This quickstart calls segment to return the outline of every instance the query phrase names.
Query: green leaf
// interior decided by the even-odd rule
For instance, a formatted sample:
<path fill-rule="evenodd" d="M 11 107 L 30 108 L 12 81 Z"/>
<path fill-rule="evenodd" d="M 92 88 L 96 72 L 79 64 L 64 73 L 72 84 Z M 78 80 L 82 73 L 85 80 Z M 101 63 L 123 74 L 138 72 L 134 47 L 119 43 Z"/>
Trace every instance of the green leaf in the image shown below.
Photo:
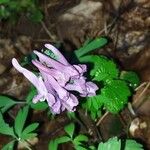
<path fill-rule="evenodd" d="M 103 105 L 103 101 L 104 99 L 101 95 L 97 95 L 95 96 L 86 98 L 85 104 L 84 102 L 82 105 L 82 107 L 87 110 L 90 114 L 90 115 L 92 118 L 94 120 L 100 116 L 101 114 L 101 109 Z"/>
<path fill-rule="evenodd" d="M 14 146 L 15 142 L 14 140 L 10 142 L 3 147 L 2 150 L 14 150 Z"/>
<path fill-rule="evenodd" d="M 75 145 L 75 149 L 78 150 L 87 150 L 87 149 L 81 146 L 77 145 Z"/>
<path fill-rule="evenodd" d="M 57 144 L 56 140 L 51 140 L 48 146 L 48 150 L 57 150 L 58 148 L 58 142 Z"/>
<path fill-rule="evenodd" d="M 130 86 L 134 89 L 140 84 L 140 80 L 138 76 L 135 72 L 131 71 L 122 71 L 121 74 L 120 78 L 128 82 L 129 83 L 129 87 Z"/>
<path fill-rule="evenodd" d="M 37 92 L 36 88 L 32 86 L 26 98 L 26 100 L 29 104 L 30 100 L 31 102 L 32 100 L 37 93 Z"/>
<path fill-rule="evenodd" d="M 86 44 L 82 45 L 84 46 L 79 49 L 75 51 L 75 54 L 80 61 L 80 57 L 88 53 L 89 53 L 89 52 L 102 47 L 108 43 L 108 40 L 106 38 L 100 37 L 101 38 L 97 38 L 91 41 L 86 42 Z"/>
<path fill-rule="evenodd" d="M 83 143 L 80 142 L 87 142 L 88 141 L 88 137 L 84 135 L 80 134 L 81 135 L 76 136 L 73 141 L 73 142 L 75 145 L 79 145 Z"/>
<path fill-rule="evenodd" d="M 21 140 L 26 140 L 31 139 L 37 136 L 37 133 L 29 133 L 27 134 L 21 135 Z"/>
<path fill-rule="evenodd" d="M 62 136 L 62 137 L 56 139 L 56 142 L 59 144 L 71 141 L 70 137 L 66 136 Z"/>
<path fill-rule="evenodd" d="M 110 60 L 103 56 L 91 55 L 87 56 L 85 56 L 80 58 L 80 61 L 83 62 L 89 63 L 93 63 L 94 67 L 93 68 L 90 72 L 90 74 L 93 78 L 93 80 L 98 81 L 102 81 L 106 82 L 107 78 L 108 79 L 118 78 L 119 71 L 115 63 L 111 60 Z"/>
<path fill-rule="evenodd" d="M 30 20 L 36 23 L 41 22 L 43 18 L 43 15 L 41 11 L 37 9 L 33 11 L 32 11 L 29 16 L 28 16 Z"/>
<path fill-rule="evenodd" d="M 76 117 L 75 112 L 71 112 L 67 111 L 67 115 L 70 120 L 72 119 L 76 119 Z"/>
<path fill-rule="evenodd" d="M 126 140 L 125 149 L 123 150 L 144 150 L 142 145 L 138 143 L 134 140 Z"/>
<path fill-rule="evenodd" d="M 14 131 L 12 127 L 8 127 L 10 126 L 6 123 L 5 122 L 3 118 L 1 111 L 0 113 L 0 133 L 2 134 L 9 135 L 15 137 L 16 137 Z"/>
<path fill-rule="evenodd" d="M 36 103 L 36 104 L 32 102 L 32 100 L 37 93 L 37 92 L 36 88 L 32 86 L 31 89 L 26 98 L 27 103 L 31 106 L 30 107 L 36 110 L 44 110 L 48 108 L 48 104 L 45 102 L 40 102 Z"/>
<path fill-rule="evenodd" d="M 21 137 L 21 134 L 25 124 L 25 120 L 26 121 L 29 109 L 28 105 L 27 107 L 26 105 L 24 108 L 19 111 L 15 119 L 15 123 L 14 125 L 15 133 L 19 136 L 17 137 Z"/>
<path fill-rule="evenodd" d="M 121 148 L 121 141 L 116 138 L 118 137 L 116 137 L 109 139 L 107 142 L 103 143 L 101 142 L 98 147 L 98 150 L 120 150 Z"/>
<path fill-rule="evenodd" d="M 33 123 L 29 125 L 28 125 L 23 131 L 21 135 L 21 137 L 35 130 L 39 125 L 39 123 Z"/>
<path fill-rule="evenodd" d="M 68 135 L 72 138 L 74 133 L 75 127 L 74 123 L 72 123 L 66 126 L 65 127 L 64 129 Z"/>
<path fill-rule="evenodd" d="M 45 102 L 39 102 L 35 104 L 32 102 L 29 103 L 31 107 L 32 108 L 36 110 L 44 110 L 48 108 L 48 104 Z"/>
<path fill-rule="evenodd" d="M 16 104 L 17 103 L 10 98 L 6 96 L 0 96 L 0 108 L 2 112 L 2 113 L 6 112 L 9 108 Z"/>
<path fill-rule="evenodd" d="M 93 146 L 89 146 L 89 149 L 92 150 L 96 150 L 96 147 L 92 145 Z"/>
<path fill-rule="evenodd" d="M 0 0 L 0 4 L 5 4 L 9 3 L 10 0 Z"/>
<path fill-rule="evenodd" d="M 104 103 L 105 108 L 112 113 L 118 113 L 122 108 L 123 110 L 124 105 L 127 104 L 128 100 L 128 98 L 131 94 L 130 90 L 125 81 L 117 80 L 109 80 L 101 91 L 101 94 L 104 99 L 103 101 Z"/>

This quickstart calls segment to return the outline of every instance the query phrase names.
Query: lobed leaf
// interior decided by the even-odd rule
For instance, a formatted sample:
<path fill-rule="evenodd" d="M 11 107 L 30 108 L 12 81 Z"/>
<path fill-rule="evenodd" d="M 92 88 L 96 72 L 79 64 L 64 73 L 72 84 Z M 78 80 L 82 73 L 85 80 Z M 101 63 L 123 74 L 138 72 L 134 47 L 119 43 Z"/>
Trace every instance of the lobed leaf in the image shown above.
<path fill-rule="evenodd" d="M 15 137 L 16 137 L 14 131 L 12 127 L 9 127 L 9 124 L 5 123 L 5 122 L 3 118 L 1 111 L 0 113 L 0 133 L 2 134 L 9 135 Z"/>
<path fill-rule="evenodd" d="M 75 51 L 75 54 L 80 61 L 81 56 L 82 56 L 94 50 L 102 47 L 108 43 L 108 40 L 106 38 L 102 37 L 98 38 L 97 38 L 93 40 L 89 40 L 86 42 L 85 43 L 81 48 Z"/>
<path fill-rule="evenodd" d="M 79 145 L 83 143 L 80 142 L 87 142 L 88 141 L 88 137 L 84 135 L 80 134 L 81 135 L 76 136 L 73 141 L 73 142 L 75 145 Z"/>
<path fill-rule="evenodd" d="M 130 87 L 132 87 L 134 89 L 140 84 L 140 80 L 138 76 L 135 72 L 131 71 L 122 71 L 120 77 L 122 79 L 128 82 Z"/>
<path fill-rule="evenodd" d="M 126 140 L 125 149 L 123 150 L 144 150 L 142 145 L 138 143 L 134 140 Z"/>
<path fill-rule="evenodd" d="M 21 135 L 21 140 L 26 140 L 31 139 L 37 136 L 37 133 L 26 133 L 28 134 Z"/>
<path fill-rule="evenodd" d="M 17 137 L 21 137 L 21 134 L 23 130 L 27 117 L 29 109 L 29 106 L 26 106 L 20 110 L 17 115 L 15 119 L 15 123 L 14 125 L 15 133 L 19 136 Z"/>
<path fill-rule="evenodd" d="M 103 56 L 91 55 L 87 55 L 89 56 L 85 56 L 80 59 L 81 62 L 84 62 L 93 63 L 94 67 L 93 68 L 90 72 L 91 77 L 92 75 L 93 80 L 98 81 L 102 81 L 106 82 L 107 79 L 114 79 L 118 78 L 119 72 L 119 71 L 115 63 L 111 60 L 110 60 Z"/>
<path fill-rule="evenodd" d="M 56 139 L 56 142 L 59 144 L 71 141 L 70 137 L 66 136 L 62 136 L 62 137 Z"/>
<path fill-rule="evenodd" d="M 21 135 L 21 137 L 35 130 L 39 125 L 39 123 L 33 123 L 29 125 L 28 125 L 23 131 Z"/>
<path fill-rule="evenodd" d="M 101 91 L 101 94 L 104 99 L 103 101 L 104 103 L 105 108 L 112 113 L 118 113 L 122 108 L 123 110 L 124 105 L 128 102 L 128 98 L 131 94 L 130 90 L 125 81 L 117 80 L 109 80 L 105 86 Z"/>
<path fill-rule="evenodd" d="M 74 133 L 75 127 L 74 123 L 72 123 L 66 126 L 65 127 L 64 129 L 67 134 L 72 138 Z"/>
<path fill-rule="evenodd" d="M 4 146 L 1 150 L 14 150 L 14 146 L 15 142 L 14 140 L 10 142 Z"/>
<path fill-rule="evenodd" d="M 0 96 L 0 108 L 2 113 L 6 112 L 8 109 L 16 104 L 16 102 L 12 99 L 6 96 Z"/>
<path fill-rule="evenodd" d="M 109 139 L 107 142 L 103 143 L 101 142 L 98 146 L 98 150 L 120 150 L 121 148 L 121 141 L 116 138 L 118 137 L 116 137 Z"/>
<path fill-rule="evenodd" d="M 78 150 L 87 150 L 87 149 L 81 146 L 77 145 L 75 145 L 75 149 Z"/>
<path fill-rule="evenodd" d="M 57 144 L 56 140 L 51 140 L 48 146 L 48 150 L 57 150 L 58 148 L 58 142 Z"/>

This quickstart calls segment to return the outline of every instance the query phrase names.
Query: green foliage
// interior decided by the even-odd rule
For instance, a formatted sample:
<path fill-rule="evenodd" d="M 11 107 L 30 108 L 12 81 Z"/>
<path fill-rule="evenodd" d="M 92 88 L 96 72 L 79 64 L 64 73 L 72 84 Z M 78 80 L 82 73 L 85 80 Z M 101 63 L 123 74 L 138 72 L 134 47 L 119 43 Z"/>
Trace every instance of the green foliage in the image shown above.
<path fill-rule="evenodd" d="M 37 123 L 29 124 L 26 128 L 25 125 L 27 119 L 29 108 L 29 106 L 25 106 L 24 108 L 20 109 L 20 110 L 17 115 L 14 122 L 14 126 L 12 127 L 11 127 L 5 122 L 1 113 L 0 114 L 0 120 L 1 124 L 0 129 L 0 133 L 3 134 L 7 135 L 12 136 L 14 140 L 3 147 L 4 150 L 9 149 L 9 147 L 13 147 L 11 148 L 13 149 L 14 142 L 17 141 L 22 141 L 27 140 L 36 136 L 37 136 L 37 134 L 33 132 L 37 128 L 39 124 Z"/>
<path fill-rule="evenodd" d="M 134 140 L 126 140 L 125 146 L 124 150 L 144 150 L 142 145 L 138 143 Z"/>
<path fill-rule="evenodd" d="M 73 138 L 73 134 L 75 129 L 75 125 L 72 123 L 68 125 L 64 128 L 64 129 L 68 135 L 72 138 Z"/>
<path fill-rule="evenodd" d="M 16 102 L 12 99 L 6 96 L 0 96 L 0 109 L 2 113 L 6 112 L 6 111 L 17 103 L 18 102 Z"/>
<path fill-rule="evenodd" d="M 98 150 L 120 150 L 121 146 L 121 141 L 117 139 L 117 137 L 113 138 L 112 138 L 108 140 L 108 141 L 104 143 L 100 143 L 98 146 Z"/>
<path fill-rule="evenodd" d="M 89 97 L 88 97 L 86 101 L 84 101 L 86 102 L 82 104 L 82 107 L 87 110 L 90 114 L 90 115 L 92 118 L 94 120 L 99 117 L 101 116 L 101 110 L 100 109 L 102 108 L 103 104 L 103 100 L 104 100 L 102 96 L 100 95 L 95 95 L 97 96 Z"/>
<path fill-rule="evenodd" d="M 86 54 L 96 49 L 100 48 L 104 46 L 108 43 L 108 40 L 106 38 L 100 37 L 98 38 L 97 38 L 93 40 L 87 40 L 82 47 L 75 51 L 75 53 L 76 57 L 80 60 L 81 57 Z"/>
<path fill-rule="evenodd" d="M 107 58 L 103 56 L 92 55 L 88 55 L 88 56 L 81 57 L 80 60 L 81 62 L 92 63 L 93 63 L 94 66 L 90 72 L 90 74 L 93 79 L 93 80 L 98 81 L 104 81 L 104 82 L 108 80 L 106 79 L 113 79 L 118 78 L 119 72 L 119 71 L 115 63 L 111 60 L 110 60 Z"/>
<path fill-rule="evenodd" d="M 56 140 L 52 140 L 49 142 L 48 149 L 49 150 L 57 150 L 58 148 L 58 144 Z"/>
<path fill-rule="evenodd" d="M 59 144 L 61 144 L 67 142 L 72 142 L 72 145 L 73 143 L 75 149 L 78 150 L 88 150 L 83 147 L 85 147 L 83 143 L 88 141 L 88 137 L 82 134 L 80 134 L 74 137 L 75 133 L 75 124 L 73 123 L 68 124 L 70 125 L 65 126 L 64 130 L 66 131 L 67 135 L 68 136 L 63 136 L 56 139 L 50 141 L 49 146 L 49 150 L 57 150 Z"/>
<path fill-rule="evenodd" d="M 14 140 L 10 142 L 3 147 L 2 150 L 14 150 L 14 146 L 15 142 Z"/>
<path fill-rule="evenodd" d="M 131 71 L 122 71 L 120 77 L 122 79 L 126 81 L 128 82 L 126 83 L 130 84 L 128 85 L 134 89 L 140 84 L 140 80 L 138 76 L 135 72 Z"/>
<path fill-rule="evenodd" d="M 9 135 L 13 137 L 16 137 L 14 131 L 13 127 L 10 127 L 9 124 L 6 123 L 3 118 L 2 114 L 0 112 L 0 133 L 2 134 Z"/>
<path fill-rule="evenodd" d="M 32 109 L 39 110 L 44 110 L 48 108 L 48 104 L 45 102 L 39 102 L 35 104 L 32 102 L 32 100 L 37 93 L 36 87 L 35 89 L 32 85 L 31 89 L 26 97 L 26 100 L 28 104 L 29 104 Z"/>
<path fill-rule="evenodd" d="M 127 139 L 126 142 L 125 146 L 123 148 L 123 143 L 122 141 L 117 139 L 117 137 L 115 137 L 108 140 L 108 141 L 104 143 L 100 143 L 98 146 L 98 150 L 145 150 L 141 147 L 143 147 L 142 145 L 137 143 L 136 141 Z"/>
<path fill-rule="evenodd" d="M 23 131 L 21 135 L 21 139 L 24 139 L 25 140 L 25 139 L 30 139 L 32 136 L 35 137 L 35 133 L 30 133 L 33 132 L 34 130 L 36 130 L 37 127 L 40 125 L 38 123 L 34 123 L 27 126 Z M 34 136 L 33 135 L 34 135 Z"/>
<path fill-rule="evenodd" d="M 40 10 L 36 0 L 1 0 L 0 3 L 0 20 L 8 20 L 14 23 L 15 22 L 16 22 L 21 15 L 26 15 L 30 20 L 34 22 L 38 22 L 42 21 L 43 17 L 41 10 Z"/>
<path fill-rule="evenodd" d="M 104 88 L 101 89 L 101 97 L 102 95 L 104 105 L 106 109 L 112 113 L 118 113 L 122 108 L 123 110 L 124 105 L 127 104 L 128 100 L 128 98 L 131 94 L 129 88 L 126 83 L 125 81 L 117 80 L 110 80 L 105 84 Z"/>
<path fill-rule="evenodd" d="M 18 137 L 20 137 L 25 124 L 25 120 L 26 121 L 29 109 L 29 107 L 27 106 L 25 107 L 19 111 L 15 119 L 14 130 L 15 128 L 15 133 L 16 133 Z"/>
<path fill-rule="evenodd" d="M 128 101 L 128 97 L 131 95 L 129 87 L 126 82 L 125 80 L 120 80 L 119 75 L 119 71 L 115 63 L 107 58 L 103 56 L 90 55 L 79 58 L 81 62 L 84 62 L 93 63 L 94 66 L 90 72 L 90 75 L 93 80 L 99 82 L 103 87 L 98 91 L 96 96 L 88 98 L 87 99 L 85 103 L 84 102 L 83 107 L 89 111 L 93 119 L 95 119 L 99 116 L 98 113 L 100 114 L 100 109 L 101 109 L 103 105 L 107 110 L 108 111 L 115 114 L 122 110 L 124 106 Z"/>

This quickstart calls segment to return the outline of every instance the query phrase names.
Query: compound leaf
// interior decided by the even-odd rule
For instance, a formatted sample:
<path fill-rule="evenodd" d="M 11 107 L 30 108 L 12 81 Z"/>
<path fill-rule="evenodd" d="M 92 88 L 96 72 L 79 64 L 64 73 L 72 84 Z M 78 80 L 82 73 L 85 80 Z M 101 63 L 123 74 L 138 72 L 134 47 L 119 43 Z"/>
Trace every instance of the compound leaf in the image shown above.
<path fill-rule="evenodd" d="M 102 37 L 98 38 L 97 38 L 93 40 L 88 40 L 88 42 L 87 42 L 83 45 L 84 46 L 79 49 L 75 51 L 75 53 L 78 59 L 80 60 L 81 56 L 82 56 L 90 52 L 91 51 L 102 47 L 108 43 L 108 40 L 106 38 Z"/>
<path fill-rule="evenodd" d="M 12 141 L 10 142 L 3 147 L 2 150 L 14 150 L 14 147 L 15 141 Z"/>
<path fill-rule="evenodd" d="M 140 84 L 140 80 L 138 76 L 135 72 L 131 71 L 122 71 L 121 74 L 120 78 L 128 82 L 130 87 L 132 87 L 134 89 Z"/>
<path fill-rule="evenodd" d="M 134 140 L 126 140 L 125 149 L 123 150 L 144 150 L 142 145 L 138 143 Z"/>
<path fill-rule="evenodd" d="M 72 123 L 66 126 L 65 127 L 64 129 L 68 135 L 72 138 L 74 133 L 75 127 L 74 123 Z"/>
<path fill-rule="evenodd" d="M 98 147 L 98 150 L 120 150 L 121 148 L 121 141 L 116 138 L 118 137 L 116 137 L 109 139 L 107 142 L 103 143 L 101 142 Z"/>
<path fill-rule="evenodd" d="M 118 78 L 119 72 L 118 68 L 117 68 L 115 63 L 111 60 L 110 60 L 103 56 L 89 55 L 90 56 L 85 56 L 80 59 L 81 62 L 89 62 L 94 64 L 94 66 L 92 70 L 91 69 L 90 74 L 93 78 L 93 80 L 98 81 L 104 81 L 104 82 L 108 79 Z"/>
<path fill-rule="evenodd" d="M 128 98 L 131 94 L 130 90 L 125 81 L 117 80 L 109 80 L 102 90 L 101 91 L 102 98 L 103 96 L 105 100 L 103 100 L 105 108 L 112 113 L 118 113 L 122 108 L 123 110 L 124 105 L 128 102 Z"/>
<path fill-rule="evenodd" d="M 3 118 L 1 111 L 0 114 L 0 132 L 1 134 L 10 135 L 14 137 L 15 137 L 15 135 L 14 131 L 12 127 L 8 127 L 10 126 L 6 123 L 5 122 Z"/>
<path fill-rule="evenodd" d="M 16 104 L 16 102 L 10 98 L 6 96 L 0 96 L 0 108 L 2 112 L 2 113 L 6 112 L 9 108 Z"/>
<path fill-rule="evenodd" d="M 61 137 L 56 139 L 57 143 L 59 144 L 71 141 L 71 139 L 67 136 L 63 136 Z"/>
<path fill-rule="evenodd" d="M 20 136 L 21 138 L 21 134 L 25 124 L 25 122 L 27 118 L 29 108 L 30 107 L 26 106 L 20 110 L 17 115 L 15 119 L 15 122 L 14 127 L 15 131 L 19 138 Z"/>
<path fill-rule="evenodd" d="M 80 145 L 82 141 L 83 142 L 87 142 L 88 141 L 88 137 L 84 135 L 80 134 L 81 135 L 76 136 L 73 141 L 75 145 Z"/>

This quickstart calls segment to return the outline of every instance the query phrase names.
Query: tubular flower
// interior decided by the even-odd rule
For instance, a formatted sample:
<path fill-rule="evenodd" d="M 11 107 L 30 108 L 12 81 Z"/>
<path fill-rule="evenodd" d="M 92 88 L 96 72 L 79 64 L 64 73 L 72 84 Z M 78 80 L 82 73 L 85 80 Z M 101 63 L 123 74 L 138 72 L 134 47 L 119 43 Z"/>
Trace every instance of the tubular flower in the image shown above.
<path fill-rule="evenodd" d="M 52 51 L 58 58 L 58 60 L 55 60 L 37 51 L 33 52 L 38 56 L 39 60 L 33 60 L 32 62 L 38 69 L 40 73 L 40 76 L 36 76 L 35 74 L 28 70 L 20 66 L 16 59 L 14 58 L 12 59 L 12 63 L 14 67 L 28 79 L 36 88 L 38 93 L 33 99 L 33 103 L 37 103 L 39 101 L 47 101 L 52 113 L 56 114 L 60 113 L 66 109 L 69 111 L 74 111 L 76 106 L 78 105 L 78 100 L 76 96 L 69 92 L 70 91 L 76 91 L 80 93 L 80 96 L 86 97 L 87 96 L 94 96 L 95 92 L 98 88 L 94 83 L 90 82 L 86 82 L 86 78 L 82 75 L 87 71 L 86 66 L 87 65 L 73 65 L 69 64 L 67 60 L 64 57 L 56 48 L 49 44 L 45 44 L 45 47 Z"/>

